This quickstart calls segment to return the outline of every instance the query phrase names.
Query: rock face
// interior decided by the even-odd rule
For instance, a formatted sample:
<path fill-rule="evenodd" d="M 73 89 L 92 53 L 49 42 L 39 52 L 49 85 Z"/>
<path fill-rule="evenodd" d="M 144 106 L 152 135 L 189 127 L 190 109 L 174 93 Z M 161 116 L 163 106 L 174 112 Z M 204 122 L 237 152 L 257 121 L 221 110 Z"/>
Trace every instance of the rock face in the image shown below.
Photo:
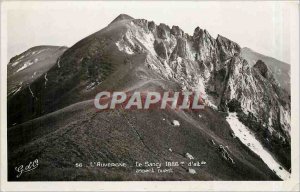
<path fill-rule="evenodd" d="M 268 69 L 266 65 L 263 61 L 259 60 L 258 60 L 254 66 L 254 69 L 255 67 L 264 78 L 267 78 L 267 75 Z"/>
<path fill-rule="evenodd" d="M 222 61 L 226 61 L 226 60 L 230 59 L 235 56 L 239 56 L 241 50 L 240 46 L 236 43 L 226 38 L 219 35 L 218 35 L 217 39 L 217 43 L 220 51 L 220 57 Z"/>
<path fill-rule="evenodd" d="M 220 35 L 215 39 L 205 30 L 197 27 L 192 36 L 187 34 L 177 26 L 170 27 L 165 24 L 156 24 L 152 21 L 141 19 L 135 19 L 126 15 L 120 15 L 105 28 L 85 38 L 64 52 L 56 64 L 48 70 L 46 77 L 37 79 L 30 84 L 30 89 L 23 89 L 8 99 L 8 124 L 10 128 L 16 124 L 20 124 L 70 105 L 93 98 L 100 90 L 171 90 L 188 90 L 199 91 L 203 93 L 207 107 L 224 112 L 233 111 L 238 112 L 240 119 L 257 134 L 268 149 L 289 169 L 290 166 L 290 96 L 281 87 L 266 66 L 263 61 L 259 61 L 252 67 L 241 55 L 241 49 L 238 44 Z M 226 150 L 220 149 L 224 157 L 231 162 L 235 162 Z"/>

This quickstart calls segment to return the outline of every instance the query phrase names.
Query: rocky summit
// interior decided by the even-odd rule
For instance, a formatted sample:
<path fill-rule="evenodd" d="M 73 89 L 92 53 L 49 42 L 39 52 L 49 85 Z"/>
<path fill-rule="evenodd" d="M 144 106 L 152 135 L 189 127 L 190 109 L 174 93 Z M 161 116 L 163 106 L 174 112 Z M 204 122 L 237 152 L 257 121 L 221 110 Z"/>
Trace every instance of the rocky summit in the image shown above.
<path fill-rule="evenodd" d="M 223 36 L 212 37 L 207 30 L 196 27 L 193 34 L 187 34 L 178 26 L 170 26 L 143 19 L 136 19 L 122 13 L 106 27 L 78 42 L 70 48 L 49 46 L 35 47 L 11 59 L 8 65 L 8 91 L 7 95 L 8 119 L 8 146 L 9 180 L 16 180 L 276 180 L 283 179 L 279 173 L 268 164 L 260 153 L 252 150 L 233 134 L 232 127 L 225 118 L 230 114 L 236 114 L 236 120 L 244 125 L 277 163 L 281 170 L 290 170 L 291 166 L 291 115 L 290 94 L 282 84 L 282 79 L 274 74 L 270 60 L 266 61 L 261 57 L 251 64 L 238 44 Z M 115 110 L 99 111 L 93 106 L 93 100 L 98 91 L 114 91 L 199 91 L 203 93 L 206 105 L 205 109 L 198 111 L 166 110 L 128 111 L 119 109 Z M 174 167 L 171 175 L 169 171 L 139 173 L 134 166 L 138 162 L 186 162 Z M 25 162 L 39 158 L 39 168 L 18 178 L 14 177 L 16 162 Z M 91 162 L 116 163 L 126 163 L 126 167 L 110 168 L 106 167 L 96 168 L 91 166 Z M 196 168 L 187 166 L 191 160 L 206 163 Z M 78 167 L 79 163 L 83 163 L 83 167 Z"/>

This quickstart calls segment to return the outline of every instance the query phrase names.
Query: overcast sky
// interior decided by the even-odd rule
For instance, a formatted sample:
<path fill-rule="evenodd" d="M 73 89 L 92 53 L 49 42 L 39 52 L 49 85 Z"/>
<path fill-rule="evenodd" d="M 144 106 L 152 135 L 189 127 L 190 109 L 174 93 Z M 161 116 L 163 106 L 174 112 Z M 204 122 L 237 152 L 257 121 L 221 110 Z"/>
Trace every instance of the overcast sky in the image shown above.
<path fill-rule="evenodd" d="M 243 47 L 248 47 L 256 51 L 261 53 L 289 63 L 290 61 L 290 8 L 295 6 L 295 2 L 284 3 L 267 1 L 263 2 L 239 2 L 241 1 L 221 2 L 199 2 L 193 1 L 185 2 L 155 1 L 157 2 L 145 1 L 141 2 L 131 1 L 120 2 L 114 1 L 95 2 L 91 1 L 83 2 L 53 2 L 49 1 L 43 2 L 21 2 L 7 3 L 8 10 L 7 15 L 8 59 L 26 50 L 31 47 L 39 45 L 61 45 L 71 46 L 83 38 L 105 27 L 116 17 L 121 13 L 127 14 L 135 18 L 142 18 L 155 21 L 155 23 L 165 23 L 170 26 L 177 25 L 181 27 L 186 33 L 193 34 L 194 29 L 198 26 L 207 30 L 214 38 L 219 34 L 228 38 L 238 43 Z"/>

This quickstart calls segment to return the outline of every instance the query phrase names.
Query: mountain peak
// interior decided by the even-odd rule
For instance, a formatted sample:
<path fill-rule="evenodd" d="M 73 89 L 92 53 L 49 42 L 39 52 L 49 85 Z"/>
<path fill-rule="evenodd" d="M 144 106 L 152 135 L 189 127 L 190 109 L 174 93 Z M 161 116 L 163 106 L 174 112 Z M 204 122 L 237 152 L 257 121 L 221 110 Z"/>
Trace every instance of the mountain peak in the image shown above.
<path fill-rule="evenodd" d="M 252 52 L 254 51 L 250 48 L 248 47 L 244 47 L 242 48 L 243 50 L 252 51 Z"/>
<path fill-rule="evenodd" d="M 111 23 L 117 22 L 123 20 L 129 20 L 134 19 L 134 18 L 126 14 L 120 14 L 119 16 L 114 19 Z"/>

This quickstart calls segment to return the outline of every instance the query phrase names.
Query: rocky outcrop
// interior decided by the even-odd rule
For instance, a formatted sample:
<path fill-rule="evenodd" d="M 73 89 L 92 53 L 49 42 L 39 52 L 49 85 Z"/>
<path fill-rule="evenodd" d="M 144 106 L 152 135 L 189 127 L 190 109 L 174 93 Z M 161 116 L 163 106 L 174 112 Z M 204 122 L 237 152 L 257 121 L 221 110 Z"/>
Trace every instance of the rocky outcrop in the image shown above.
<path fill-rule="evenodd" d="M 184 33 L 184 32 L 180 27 L 176 26 L 172 26 L 171 30 L 171 34 L 175 36 L 176 37 L 183 37 Z"/>
<path fill-rule="evenodd" d="M 166 47 L 163 41 L 159 42 L 156 40 L 155 40 L 154 44 L 154 48 L 156 52 L 161 58 L 166 59 L 168 58 L 168 55 Z"/>
<path fill-rule="evenodd" d="M 189 53 L 188 43 L 186 39 L 182 38 L 178 38 L 177 40 L 177 44 L 175 48 L 172 53 L 171 57 L 174 61 L 177 57 L 185 58 L 189 58 L 189 55 L 190 51 Z"/>
<path fill-rule="evenodd" d="M 220 153 L 223 159 L 228 162 L 232 164 L 236 164 L 235 163 L 232 157 L 231 157 L 226 149 L 227 148 L 222 145 L 219 145 L 218 150 Z"/>
<path fill-rule="evenodd" d="M 148 29 L 152 32 L 154 32 L 156 30 L 156 26 L 154 22 L 152 21 L 151 20 L 148 24 Z"/>
<path fill-rule="evenodd" d="M 212 63 L 216 64 L 219 58 L 218 55 L 218 49 L 216 40 L 204 29 L 204 30 L 199 27 L 198 27 L 194 30 L 193 39 L 193 45 L 195 52 L 195 60 L 197 61 L 201 61 L 205 63 Z"/>
<path fill-rule="evenodd" d="M 240 46 L 236 43 L 220 35 L 219 34 L 216 40 L 219 48 L 220 53 L 220 57 L 221 61 L 226 61 L 226 60 L 231 58 L 240 54 L 241 50 Z"/>
<path fill-rule="evenodd" d="M 164 24 L 159 24 L 161 25 L 157 26 L 157 34 L 158 38 L 162 39 L 166 39 L 170 38 L 170 27 L 168 25 Z"/>
<path fill-rule="evenodd" d="M 268 67 L 266 65 L 263 61 L 260 60 L 259 59 L 253 67 L 257 69 L 261 75 L 265 78 L 267 78 Z"/>

